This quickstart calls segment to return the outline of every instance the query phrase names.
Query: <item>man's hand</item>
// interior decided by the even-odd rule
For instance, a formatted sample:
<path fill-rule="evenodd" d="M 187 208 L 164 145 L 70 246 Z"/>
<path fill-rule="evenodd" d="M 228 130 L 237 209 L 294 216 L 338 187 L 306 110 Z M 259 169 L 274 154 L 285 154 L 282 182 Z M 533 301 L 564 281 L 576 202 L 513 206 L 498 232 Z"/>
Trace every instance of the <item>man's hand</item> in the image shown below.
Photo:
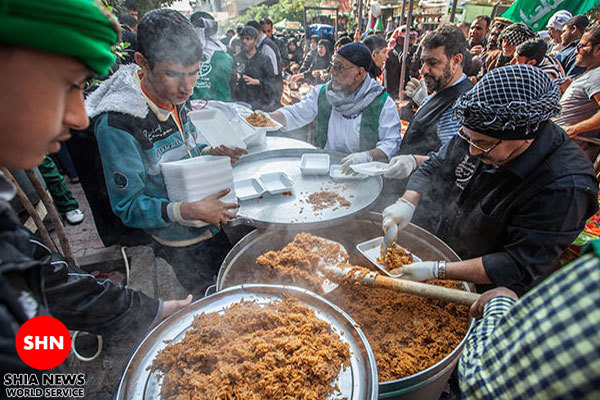
<path fill-rule="evenodd" d="M 405 92 L 406 96 L 412 98 L 415 103 L 420 106 L 423 101 L 428 94 L 426 85 L 423 79 L 419 80 L 415 78 L 411 78 L 409 82 L 406 84 L 406 88 Z"/>
<path fill-rule="evenodd" d="M 390 162 L 387 170 L 384 174 L 384 177 L 394 179 L 404 179 L 408 177 L 413 171 L 417 169 L 417 162 L 414 156 L 410 155 L 400 155 L 392 158 Z"/>
<path fill-rule="evenodd" d="M 563 128 L 568 135 L 571 139 L 577 136 L 578 134 L 578 133 L 575 128 L 575 126 L 567 126 Z"/>
<path fill-rule="evenodd" d="M 348 175 L 353 174 L 353 170 L 349 167 L 354 164 L 366 163 L 373 161 L 373 157 L 366 151 L 362 152 L 352 153 L 345 157 L 341 159 L 342 164 L 343 163 L 341 171 L 344 174 Z"/>
<path fill-rule="evenodd" d="M 383 218 L 382 227 L 385 233 L 392 224 L 397 224 L 399 230 L 405 228 L 410 222 L 412 218 L 415 211 L 416 206 L 412 203 L 405 199 L 399 198 L 397 202 L 385 208 L 383 212 Z"/>
<path fill-rule="evenodd" d="M 361 26 L 357 26 L 354 37 L 353 41 L 355 42 L 359 42 L 361 41 L 362 33 L 360 27 Z"/>
<path fill-rule="evenodd" d="M 163 306 L 162 311 L 160 315 L 161 320 L 169 316 L 179 310 L 187 306 L 191 303 L 192 299 L 192 295 L 190 293 L 185 299 L 181 300 L 168 300 L 163 302 Z"/>
<path fill-rule="evenodd" d="M 230 192 L 230 189 L 225 189 L 199 201 L 182 203 L 180 207 L 181 215 L 184 220 L 200 220 L 216 226 L 227 223 L 229 218 L 237 218 L 236 214 L 228 210 L 239 208 L 239 205 L 234 203 L 225 203 L 219 200 Z"/>
<path fill-rule="evenodd" d="M 517 300 L 519 299 L 518 295 L 513 291 L 505 287 L 499 287 L 487 291 L 482 294 L 476 302 L 471 305 L 470 310 L 470 315 L 477 319 L 483 316 L 484 309 L 486 304 L 493 298 L 502 296 L 511 298 Z"/>
<path fill-rule="evenodd" d="M 288 81 L 290 84 L 295 83 L 300 80 L 300 79 L 304 77 L 304 74 L 295 74 L 290 77 Z"/>
<path fill-rule="evenodd" d="M 425 261 L 423 262 L 417 262 L 400 267 L 390 271 L 390 274 L 395 275 L 403 274 L 400 278 L 414 281 L 418 281 L 422 282 L 431 279 L 436 279 L 438 275 L 437 273 L 438 263 L 437 261 Z"/>
<path fill-rule="evenodd" d="M 243 77 L 243 78 L 247 85 L 256 85 L 254 86 L 260 85 L 260 81 L 257 79 L 256 79 L 244 74 Z"/>
<path fill-rule="evenodd" d="M 470 53 L 474 56 L 481 54 L 483 51 L 484 50 L 482 45 L 475 45 L 470 49 Z"/>
<path fill-rule="evenodd" d="M 321 72 L 320 70 L 315 70 L 311 72 L 312 76 L 316 78 L 320 76 Z"/>
<path fill-rule="evenodd" d="M 558 80 L 555 81 L 560 90 L 560 92 L 561 94 L 565 92 L 572 82 L 573 81 L 572 78 L 568 77 L 562 81 Z"/>
<path fill-rule="evenodd" d="M 221 156 L 228 156 L 231 160 L 231 164 L 237 162 L 240 157 L 248 153 L 246 149 L 236 147 L 232 149 L 232 148 L 222 145 L 220 146 L 211 148 L 209 152 L 210 155 Z"/>

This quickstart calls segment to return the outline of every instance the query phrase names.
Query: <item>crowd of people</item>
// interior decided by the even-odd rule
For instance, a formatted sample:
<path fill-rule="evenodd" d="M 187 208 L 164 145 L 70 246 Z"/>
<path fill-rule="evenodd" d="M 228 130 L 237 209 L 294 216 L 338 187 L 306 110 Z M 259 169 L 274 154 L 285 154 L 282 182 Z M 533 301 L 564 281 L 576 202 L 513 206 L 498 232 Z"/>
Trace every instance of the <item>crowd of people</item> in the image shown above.
<path fill-rule="evenodd" d="M 598 179 L 591 162 L 598 157 L 600 125 L 600 23 L 561 9 L 550 18 L 545 36 L 525 25 L 501 18 L 475 17 L 466 33 L 456 24 L 444 24 L 429 33 L 402 26 L 384 34 L 297 37 L 292 34 L 274 37 L 272 20 L 250 21 L 218 38 L 218 24 L 208 12 L 196 12 L 188 18 L 171 9 L 150 10 L 138 21 L 134 8 L 121 14 L 118 21 L 93 1 L 73 0 L 63 7 L 40 0 L 8 0 L 0 15 L 0 41 L 0 91 L 2 95 L 0 147 L 0 167 L 12 169 L 46 168 L 47 154 L 57 152 L 74 131 L 87 132 L 97 147 L 98 165 L 89 160 L 89 167 L 102 177 L 92 185 L 106 188 L 105 205 L 122 226 L 143 234 L 147 244 L 172 266 L 180 282 L 193 296 L 202 297 L 232 244 L 221 228 L 240 206 L 222 201 L 228 189 L 194 202 L 170 201 L 159 163 L 207 155 L 228 156 L 234 165 L 247 150 L 206 144 L 189 119 L 190 99 L 236 101 L 266 112 L 283 126 L 282 134 L 314 123 L 314 146 L 344 153 L 342 172 L 350 173 L 353 164 L 375 161 L 387 162 L 386 185 L 397 199 L 383 209 L 382 229 L 404 228 L 411 222 L 420 225 L 447 243 L 463 261 L 426 260 L 405 266 L 399 271 L 406 280 L 451 279 L 472 282 L 482 295 L 470 310 L 479 319 L 458 366 L 460 388 L 465 398 L 595 398 L 600 395 L 600 289 L 600 242 L 595 242 L 581 259 L 557 271 L 559 257 L 583 230 L 587 219 L 598 212 Z M 20 359 L 13 344 L 20 325 L 37 314 L 51 314 L 71 328 L 108 335 L 125 330 L 144 331 L 192 300 L 155 300 L 140 292 L 93 277 L 50 250 L 20 223 L 9 202 L 15 195 L 13 184 L 0 172 L 0 294 L 1 372 L 32 372 Z M 281 106 L 284 87 L 306 82 L 311 90 L 294 104 Z M 120 36 L 129 43 L 117 69 L 112 50 Z M 95 74 L 108 77 L 83 98 L 86 82 Z M 77 15 L 86 15 L 88 27 L 82 28 Z M 410 122 L 402 135 L 401 116 Z"/>

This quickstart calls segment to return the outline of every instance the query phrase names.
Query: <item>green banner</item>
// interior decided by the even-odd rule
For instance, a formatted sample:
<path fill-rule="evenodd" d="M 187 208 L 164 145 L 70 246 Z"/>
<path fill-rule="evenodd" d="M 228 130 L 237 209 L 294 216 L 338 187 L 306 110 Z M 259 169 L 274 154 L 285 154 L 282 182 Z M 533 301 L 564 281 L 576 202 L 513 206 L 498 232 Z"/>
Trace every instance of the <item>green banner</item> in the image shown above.
<path fill-rule="evenodd" d="M 600 5 L 600 0 L 516 0 L 510 8 L 503 13 L 502 16 L 514 22 L 523 22 L 535 30 L 538 31 L 546 29 L 547 22 L 554 13 L 560 10 L 568 10 L 574 15 L 584 14 L 592 8 L 596 6 Z"/>

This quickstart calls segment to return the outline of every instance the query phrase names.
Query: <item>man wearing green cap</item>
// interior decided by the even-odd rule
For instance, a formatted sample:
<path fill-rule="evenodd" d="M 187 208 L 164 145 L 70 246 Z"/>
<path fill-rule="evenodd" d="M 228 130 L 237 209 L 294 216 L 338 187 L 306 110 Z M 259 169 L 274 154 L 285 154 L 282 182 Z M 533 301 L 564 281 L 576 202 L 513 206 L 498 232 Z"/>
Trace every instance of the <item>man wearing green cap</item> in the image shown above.
<path fill-rule="evenodd" d="M 46 154 L 59 151 L 60 143 L 70 137 L 69 129 L 84 129 L 89 123 L 84 107 L 82 90 L 93 73 L 104 75 L 115 60 L 110 50 L 119 37 L 119 29 L 106 11 L 101 9 L 91 0 L 0 0 L 0 90 L 2 94 L 0 112 L 0 168 L 32 168 L 40 164 Z M 49 314 L 59 319 L 70 329 L 102 334 L 143 329 L 189 303 L 191 296 L 181 301 L 162 301 L 149 298 L 140 292 L 112 285 L 108 280 L 99 281 L 51 251 L 21 225 L 9 202 L 14 196 L 16 190 L 0 171 L 0 376 L 5 373 L 32 372 L 20 359 L 16 352 L 15 338 L 20 325 L 37 315 Z M 7 395 L 2 388 L 0 397 Z"/>

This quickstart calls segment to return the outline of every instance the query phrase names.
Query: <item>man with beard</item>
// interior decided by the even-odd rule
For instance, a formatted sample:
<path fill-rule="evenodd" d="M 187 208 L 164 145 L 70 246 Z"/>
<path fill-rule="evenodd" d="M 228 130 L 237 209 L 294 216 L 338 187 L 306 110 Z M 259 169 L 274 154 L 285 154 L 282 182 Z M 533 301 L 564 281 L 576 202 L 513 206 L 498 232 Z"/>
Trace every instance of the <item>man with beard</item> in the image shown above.
<path fill-rule="evenodd" d="M 600 23 L 597 22 L 587 28 L 577 46 L 576 66 L 586 69 L 584 73 L 575 78 L 566 90 L 560 101 L 562 108 L 561 113 L 554 122 L 563 127 L 570 137 L 575 138 L 579 135 L 597 138 L 600 134 Z M 590 145 L 586 142 L 579 142 L 586 153 L 593 161 L 598 153 L 598 145 Z"/>
<path fill-rule="evenodd" d="M 329 83 L 315 86 L 300 103 L 281 108 L 270 115 L 282 124 L 287 130 L 297 129 L 317 120 L 316 137 L 318 146 L 328 150 L 353 153 L 342 159 L 344 173 L 351 173 L 350 165 L 378 160 L 387 161 L 396 153 L 400 139 L 400 121 L 395 103 L 384 90 L 369 74 L 372 65 L 371 50 L 362 42 L 353 42 L 341 47 L 332 60 Z"/>
<path fill-rule="evenodd" d="M 479 292 L 498 286 L 504 286 L 521 295 L 537 284 L 556 269 L 559 256 L 582 230 L 587 219 L 597 211 L 598 183 L 591 165 L 581 150 L 550 118 L 559 113 L 559 89 L 541 69 L 527 65 L 512 65 L 493 70 L 482 78 L 473 89 L 461 96 L 455 104 L 455 115 L 463 126 L 458 134 L 433 155 L 412 175 L 402 198 L 384 210 L 382 226 L 385 232 L 394 223 L 401 229 L 408 225 L 422 197 L 433 190 L 437 203 L 430 216 L 439 223 L 433 233 L 448 244 L 464 260 L 459 262 L 427 261 L 414 263 L 392 272 L 403 274 L 403 278 L 423 281 L 436 278 L 462 280 L 475 283 Z"/>
<path fill-rule="evenodd" d="M 563 28 L 566 22 L 574 17 L 569 11 L 565 10 L 560 10 L 555 13 L 552 16 L 548 21 L 547 26 L 547 31 L 551 39 L 549 46 L 548 53 L 554 56 L 564 49 L 561 38 Z"/>
<path fill-rule="evenodd" d="M 485 15 L 480 15 L 475 18 L 470 27 L 468 35 L 468 39 L 469 51 L 474 55 L 478 55 L 482 53 L 486 47 L 487 43 L 486 35 L 488 34 L 490 22 L 490 17 Z"/>
<path fill-rule="evenodd" d="M 461 94 L 471 89 L 473 85 L 463 72 L 464 57 L 467 50 L 467 43 L 460 29 L 452 24 L 446 24 L 426 35 L 421 44 L 422 50 L 422 65 L 420 72 L 423 78 L 420 84 L 414 77 L 406 88 L 412 83 L 427 86 L 420 91 L 433 93 L 424 99 L 407 130 L 400 145 L 398 156 L 393 158 L 389 169 L 385 176 L 390 178 L 404 179 L 424 161 L 429 152 L 436 151 L 456 134 L 460 126 L 452 116 L 454 103 Z"/>
<path fill-rule="evenodd" d="M 582 74 L 586 69 L 576 64 L 577 51 L 579 42 L 582 37 L 585 30 L 589 24 L 589 21 L 587 17 L 583 15 L 578 15 L 568 20 L 568 21 L 564 24 L 561 37 L 563 49 L 556 57 L 563 67 L 567 75 L 567 77 L 574 78 Z"/>
<path fill-rule="evenodd" d="M 459 96 L 472 88 L 473 84 L 462 71 L 467 53 L 467 43 L 460 29 L 452 24 L 446 24 L 426 35 L 421 44 L 422 52 L 421 82 L 414 78 L 407 84 L 407 95 L 420 105 L 403 138 L 398 151 L 398 155 L 392 158 L 388 169 L 384 175 L 387 178 L 401 180 L 405 179 L 425 161 L 429 153 L 436 151 L 456 134 L 461 127 L 453 116 L 453 104 Z M 434 229 L 429 216 L 421 211 L 430 208 L 426 206 L 421 208 L 415 217 L 415 222 L 425 228 Z M 406 181 L 397 184 L 393 191 L 393 197 L 403 190 Z M 433 199 L 425 198 L 423 204 L 433 203 Z M 433 93 L 427 97 L 427 92 Z"/>
<path fill-rule="evenodd" d="M 250 26 L 246 26 L 241 32 L 240 35 L 242 42 L 242 51 L 234 56 L 234 61 L 233 63 L 237 77 L 235 84 L 232 88 L 232 98 L 236 101 L 242 101 L 251 105 L 254 110 L 258 109 L 267 110 L 271 107 L 273 95 L 275 96 L 271 82 L 274 77 L 271 62 L 268 57 L 257 51 L 256 45 L 258 41 L 258 33 L 256 29 Z"/>

